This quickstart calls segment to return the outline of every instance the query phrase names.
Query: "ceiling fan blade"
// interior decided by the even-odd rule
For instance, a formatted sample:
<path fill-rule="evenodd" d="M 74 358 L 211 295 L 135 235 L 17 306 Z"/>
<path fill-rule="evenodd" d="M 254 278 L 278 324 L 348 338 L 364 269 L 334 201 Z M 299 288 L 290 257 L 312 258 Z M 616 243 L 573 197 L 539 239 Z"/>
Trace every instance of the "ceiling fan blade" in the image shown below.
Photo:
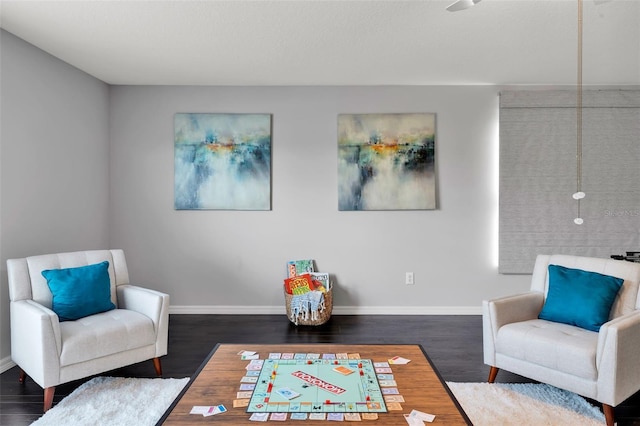
<path fill-rule="evenodd" d="M 457 0 L 446 8 L 447 11 L 453 12 L 467 9 L 473 6 L 481 1 L 482 0 Z"/>

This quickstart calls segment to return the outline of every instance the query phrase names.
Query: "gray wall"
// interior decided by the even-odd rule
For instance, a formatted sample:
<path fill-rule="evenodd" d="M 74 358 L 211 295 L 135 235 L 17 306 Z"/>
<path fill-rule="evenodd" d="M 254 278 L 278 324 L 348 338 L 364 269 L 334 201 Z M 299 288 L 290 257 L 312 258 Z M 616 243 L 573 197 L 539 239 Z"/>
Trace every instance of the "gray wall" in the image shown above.
<path fill-rule="evenodd" d="M 125 249 L 132 280 L 171 293 L 173 312 L 220 312 L 253 313 L 284 312 L 281 286 L 287 259 L 314 258 L 320 270 L 336 274 L 335 312 L 378 313 L 478 313 L 481 299 L 527 289 L 529 277 L 497 275 L 497 169 L 498 103 L 497 88 L 489 86 L 353 87 L 185 87 L 119 86 L 111 88 L 111 166 L 110 245 Z M 369 112 L 433 112 L 437 114 L 437 137 L 436 148 L 438 209 L 433 211 L 339 212 L 337 206 L 337 114 Z M 173 117 L 176 112 L 272 113 L 273 117 L 273 207 L 271 212 L 231 211 L 174 211 L 173 206 Z M 415 272 L 415 286 L 404 285 L 405 271 Z"/>
<path fill-rule="evenodd" d="M 353 87 L 158 87 L 108 86 L 3 31 L 1 41 L 1 121 L 0 369 L 10 362 L 6 259 L 43 253 L 108 247 L 125 249 L 132 282 L 170 293 L 173 312 L 267 313 L 284 311 L 281 287 L 287 259 L 314 258 L 321 270 L 333 273 L 336 281 L 335 313 L 478 313 L 481 299 L 526 290 L 529 276 L 504 276 L 497 274 L 497 186 L 498 88 L 489 86 Z M 432 211 L 344 212 L 337 211 L 337 114 L 370 112 L 433 112 L 437 114 L 437 180 L 438 208 Z M 173 206 L 173 115 L 177 112 L 256 112 L 273 114 L 273 211 L 174 211 Z M 406 271 L 415 272 L 415 286 L 404 285 Z"/>
<path fill-rule="evenodd" d="M 0 367 L 7 362 L 10 354 L 9 309 L 6 269 L 6 259 L 44 253 L 106 247 L 109 245 L 108 225 L 109 197 L 109 172 L 108 85 L 78 70 L 4 31 L 0 31 L 0 85 L 1 89 L 0 120 L 0 319 Z"/>

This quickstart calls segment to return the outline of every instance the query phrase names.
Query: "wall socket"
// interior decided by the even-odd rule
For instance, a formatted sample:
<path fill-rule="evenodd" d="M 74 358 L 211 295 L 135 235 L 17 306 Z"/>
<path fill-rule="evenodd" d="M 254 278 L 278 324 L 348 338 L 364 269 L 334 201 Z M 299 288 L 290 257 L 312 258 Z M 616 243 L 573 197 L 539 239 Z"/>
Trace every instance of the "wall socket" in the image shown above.
<path fill-rule="evenodd" d="M 405 277 L 405 284 L 408 285 L 414 285 L 414 273 L 412 272 L 406 272 Z"/>

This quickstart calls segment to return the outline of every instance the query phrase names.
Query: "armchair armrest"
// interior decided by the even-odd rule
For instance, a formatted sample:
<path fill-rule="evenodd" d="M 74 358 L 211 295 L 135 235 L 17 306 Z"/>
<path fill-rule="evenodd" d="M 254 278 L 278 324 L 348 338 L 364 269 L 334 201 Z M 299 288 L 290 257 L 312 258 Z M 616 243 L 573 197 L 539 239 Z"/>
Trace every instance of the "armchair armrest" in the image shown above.
<path fill-rule="evenodd" d="M 153 290 L 133 285 L 118 285 L 117 290 L 118 308 L 132 310 L 140 313 L 148 317 L 153 321 L 157 337 L 156 344 L 156 356 L 166 355 L 167 351 L 168 337 L 168 323 L 169 295 Z"/>
<path fill-rule="evenodd" d="M 637 391 L 640 387 L 640 371 L 638 367 L 640 360 L 640 311 L 635 311 L 629 314 L 616 318 L 604 324 L 599 331 L 596 364 L 598 371 L 597 400 L 615 407 Z"/>
<path fill-rule="evenodd" d="M 19 300 L 10 303 L 11 330 L 11 357 L 34 381 L 44 388 L 58 383 L 60 366 L 59 362 L 61 350 L 61 334 L 58 316 L 50 309 L 31 300 Z"/>
<path fill-rule="evenodd" d="M 522 294 L 484 301 L 482 306 L 483 314 L 483 348 L 485 364 L 495 366 L 495 340 L 499 329 L 504 325 L 511 323 L 535 319 L 538 315 L 542 308 L 544 300 L 544 293 L 534 292 L 529 292 Z"/>

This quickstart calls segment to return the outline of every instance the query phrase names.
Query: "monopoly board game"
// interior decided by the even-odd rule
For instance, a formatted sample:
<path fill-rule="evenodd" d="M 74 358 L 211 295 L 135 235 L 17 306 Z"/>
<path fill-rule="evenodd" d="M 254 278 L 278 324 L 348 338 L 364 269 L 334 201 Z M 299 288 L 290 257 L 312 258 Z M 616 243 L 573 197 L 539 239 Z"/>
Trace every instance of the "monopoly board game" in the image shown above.
<path fill-rule="evenodd" d="M 326 412 L 349 412 L 372 413 L 387 412 L 383 396 L 372 360 L 364 359 L 266 359 L 260 371 L 246 412 Z"/>

